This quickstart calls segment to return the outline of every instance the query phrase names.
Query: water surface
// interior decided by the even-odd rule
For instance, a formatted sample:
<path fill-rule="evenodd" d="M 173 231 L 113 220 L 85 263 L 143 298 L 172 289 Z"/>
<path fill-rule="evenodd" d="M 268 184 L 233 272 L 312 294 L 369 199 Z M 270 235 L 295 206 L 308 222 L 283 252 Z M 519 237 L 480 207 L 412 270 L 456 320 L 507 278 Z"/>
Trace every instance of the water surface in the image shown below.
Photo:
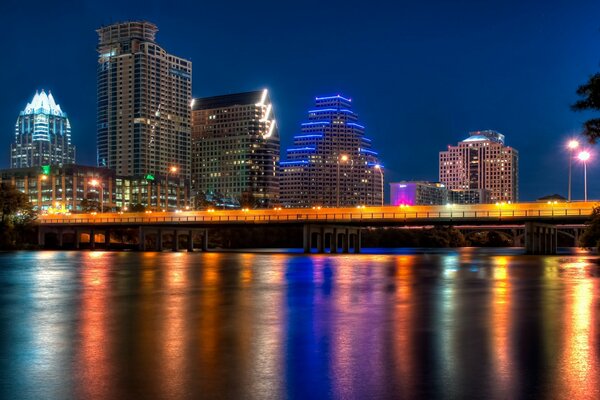
<path fill-rule="evenodd" d="M 423 254 L 400 250 L 399 254 L 326 255 L 234 253 L 33 252 L 0 253 L 0 397 L 10 399 L 59 399 L 82 398 L 111 399 L 280 399 L 382 399 L 443 399 L 600 398 L 600 270 L 595 255 L 525 256 L 506 250 L 501 256 L 474 249 Z"/>

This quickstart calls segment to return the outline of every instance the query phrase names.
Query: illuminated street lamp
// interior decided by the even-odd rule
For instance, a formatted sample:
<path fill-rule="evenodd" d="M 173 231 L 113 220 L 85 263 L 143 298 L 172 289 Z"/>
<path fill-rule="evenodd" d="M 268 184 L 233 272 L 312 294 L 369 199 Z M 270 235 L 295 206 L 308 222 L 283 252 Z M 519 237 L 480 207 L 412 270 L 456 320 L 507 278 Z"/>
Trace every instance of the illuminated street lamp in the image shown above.
<path fill-rule="evenodd" d="M 169 174 L 173 173 L 173 174 L 177 173 L 178 169 L 176 166 L 172 166 L 168 169 L 166 177 L 166 185 L 165 208 L 168 212 L 169 210 L 169 185 L 168 187 L 169 181 Z"/>
<path fill-rule="evenodd" d="M 99 187 L 100 193 L 100 201 L 101 213 L 103 213 L 103 187 L 102 182 L 101 182 L 97 179 L 91 179 L 93 180 L 89 181 L 89 184 L 94 187 Z"/>
<path fill-rule="evenodd" d="M 583 162 L 584 168 L 584 201 L 588 202 L 587 201 L 587 161 L 590 159 L 591 155 L 589 152 L 584 150 L 585 151 L 581 151 L 578 155 L 578 159 L 582 162 Z"/>
<path fill-rule="evenodd" d="M 567 147 L 569 150 L 569 166 L 568 187 L 568 199 L 569 203 L 571 201 L 572 183 L 572 167 L 573 153 L 575 149 L 579 147 L 579 142 L 576 140 L 570 140 L 567 145 Z"/>
<path fill-rule="evenodd" d="M 336 205 L 339 209 L 340 203 L 340 162 L 347 162 L 349 159 L 348 155 L 344 154 L 342 155 L 338 155 L 337 162 L 337 173 L 336 194 Z"/>
<path fill-rule="evenodd" d="M 380 175 L 381 183 L 381 206 L 385 205 L 384 204 L 384 179 L 383 174 L 382 167 L 380 164 L 376 164 L 374 167 L 375 169 L 379 171 Z"/>

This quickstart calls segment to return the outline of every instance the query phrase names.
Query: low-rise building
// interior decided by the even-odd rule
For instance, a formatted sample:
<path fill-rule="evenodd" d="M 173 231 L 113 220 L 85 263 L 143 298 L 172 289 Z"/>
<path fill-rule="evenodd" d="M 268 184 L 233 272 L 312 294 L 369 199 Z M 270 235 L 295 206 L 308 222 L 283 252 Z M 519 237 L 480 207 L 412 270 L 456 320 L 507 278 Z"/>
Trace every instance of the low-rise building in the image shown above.
<path fill-rule="evenodd" d="M 104 211 L 126 210 L 133 205 L 139 204 L 157 211 L 181 209 L 189 206 L 189 192 L 183 177 L 176 177 L 147 175 L 143 177 L 119 177 L 112 169 L 100 167 L 70 164 L 62 166 L 49 166 L 4 169 L 0 171 L 0 183 L 8 182 L 27 195 L 34 208 L 44 212 L 81 212 L 93 210 Z"/>

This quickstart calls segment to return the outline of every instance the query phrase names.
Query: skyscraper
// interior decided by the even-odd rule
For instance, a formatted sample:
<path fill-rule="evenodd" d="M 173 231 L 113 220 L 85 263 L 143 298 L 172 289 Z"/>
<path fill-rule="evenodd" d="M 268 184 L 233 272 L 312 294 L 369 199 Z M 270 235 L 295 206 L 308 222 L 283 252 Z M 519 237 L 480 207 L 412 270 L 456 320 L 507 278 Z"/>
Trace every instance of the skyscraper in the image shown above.
<path fill-rule="evenodd" d="M 40 93 L 36 92 L 32 100 L 19 115 L 15 127 L 15 140 L 11 147 L 11 168 L 22 168 L 46 165 L 60 165 L 71 164 L 75 162 L 75 148 L 71 143 L 71 128 L 67 115 L 55 101 L 51 93 L 46 94 L 43 89 Z"/>
<path fill-rule="evenodd" d="M 277 172 L 280 148 L 280 140 L 271 100 L 267 88 L 266 90 L 202 98 L 197 98 L 192 101 L 192 190 L 199 196 L 207 196 L 229 200 L 228 205 L 238 204 L 245 195 L 254 205 L 262 208 L 279 204 L 279 182 Z"/>
<path fill-rule="evenodd" d="M 99 54 L 97 72 L 97 130 L 98 164 L 115 170 L 119 176 L 150 176 L 167 177 L 171 168 L 175 167 L 179 178 L 190 179 L 190 140 L 191 128 L 190 111 L 192 62 L 168 53 L 155 42 L 157 26 L 149 22 L 135 21 L 115 24 L 98 29 L 99 41 L 97 48 Z"/>
<path fill-rule="evenodd" d="M 289 207 L 383 205 L 383 189 L 384 171 L 379 162 L 377 153 L 371 149 L 371 140 L 364 136 L 365 127 L 359 124 L 357 114 L 352 111 L 352 100 L 339 95 L 338 96 L 320 97 L 315 98 L 315 108 L 308 112 L 308 121 L 301 124 L 301 134 L 294 137 L 294 145 L 286 151 L 286 160 L 281 162 L 281 198 L 284 205 Z"/>
<path fill-rule="evenodd" d="M 484 189 L 489 190 L 490 202 L 518 201 L 518 151 L 504 144 L 504 135 L 492 130 L 479 131 L 470 132 L 469 137 L 462 141 L 456 146 L 448 146 L 448 150 L 439 152 L 439 180 L 452 190 L 471 190 Z"/>

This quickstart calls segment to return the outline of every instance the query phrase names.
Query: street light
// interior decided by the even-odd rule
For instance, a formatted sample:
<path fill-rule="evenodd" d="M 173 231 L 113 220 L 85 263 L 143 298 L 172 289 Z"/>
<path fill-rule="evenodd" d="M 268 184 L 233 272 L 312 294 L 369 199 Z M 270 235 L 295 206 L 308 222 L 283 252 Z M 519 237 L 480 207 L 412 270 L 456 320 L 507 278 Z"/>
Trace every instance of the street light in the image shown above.
<path fill-rule="evenodd" d="M 591 156 L 590 152 L 583 150 L 585 151 L 581 151 L 578 155 L 578 159 L 583 162 L 584 168 L 584 201 L 587 202 L 587 162 Z"/>
<path fill-rule="evenodd" d="M 567 145 L 567 147 L 569 150 L 569 166 L 568 187 L 568 199 L 569 203 L 571 201 L 572 185 L 572 165 L 573 153 L 575 149 L 579 147 L 579 142 L 576 140 L 570 140 Z"/>
<path fill-rule="evenodd" d="M 168 213 L 169 209 L 169 189 L 168 185 L 169 181 L 169 174 L 172 173 L 174 174 L 177 173 L 178 169 L 176 166 L 172 166 L 168 169 L 166 177 L 166 187 L 165 208 L 167 211 Z"/>
<path fill-rule="evenodd" d="M 100 193 L 100 201 L 101 213 L 103 213 L 103 189 L 102 182 L 101 182 L 97 179 L 91 179 L 93 180 L 89 181 L 89 184 L 94 187 L 99 187 Z"/>
<path fill-rule="evenodd" d="M 336 207 L 338 207 L 339 209 L 340 203 L 340 161 L 343 162 L 347 162 L 349 159 L 348 155 L 344 154 L 342 156 L 338 155 L 337 160 L 337 173 L 336 194 Z"/>
<path fill-rule="evenodd" d="M 384 179 L 383 175 L 382 166 L 379 164 L 374 165 L 375 169 L 379 171 L 381 180 L 381 206 L 385 205 L 384 204 Z"/>

